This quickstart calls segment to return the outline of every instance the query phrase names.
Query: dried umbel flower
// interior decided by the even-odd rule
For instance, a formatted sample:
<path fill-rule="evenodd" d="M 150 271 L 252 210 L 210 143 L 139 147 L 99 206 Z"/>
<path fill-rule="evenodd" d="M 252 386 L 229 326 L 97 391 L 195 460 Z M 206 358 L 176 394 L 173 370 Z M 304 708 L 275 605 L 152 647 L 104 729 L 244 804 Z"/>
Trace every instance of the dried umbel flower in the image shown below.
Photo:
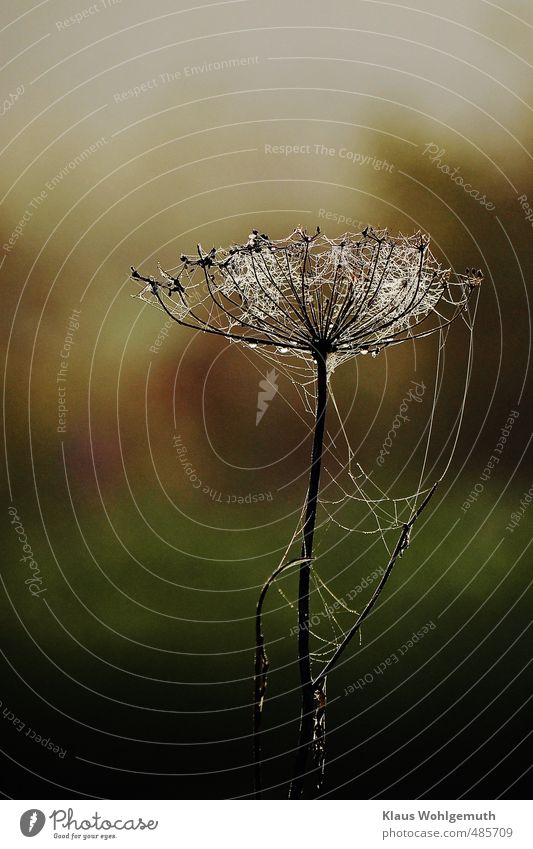
<path fill-rule="evenodd" d="M 474 286 L 479 285 L 481 272 L 469 271 L 452 279 L 449 269 L 443 269 L 430 252 L 427 237 L 421 235 L 392 237 L 386 232 L 367 228 L 360 234 L 347 234 L 335 240 L 329 239 L 318 231 L 312 237 L 298 227 L 288 238 L 275 241 L 253 229 L 247 243 L 205 253 L 199 245 L 197 257 L 181 256 L 181 264 L 175 275 L 161 270 L 161 280 L 143 276 L 132 267 L 132 276 L 144 286 L 138 297 L 154 304 L 183 326 L 223 336 L 229 340 L 276 350 L 276 354 L 301 356 L 312 368 L 317 355 L 328 358 L 328 372 L 341 362 L 360 354 L 377 355 L 382 348 L 431 334 L 451 323 L 464 307 Z"/>
<path fill-rule="evenodd" d="M 261 716 L 266 690 L 268 664 L 262 627 L 262 608 L 270 585 L 287 569 L 299 568 L 298 613 L 298 657 L 302 703 L 299 742 L 289 798 L 301 798 L 307 773 L 314 775 L 318 787 L 323 779 L 325 751 L 326 678 L 373 607 L 397 561 L 408 549 L 412 527 L 430 500 L 438 483 L 405 501 L 410 513 L 400 525 L 401 533 L 373 594 L 317 675 L 312 675 L 310 645 L 310 583 L 330 378 L 336 365 L 359 355 L 376 355 L 385 348 L 443 331 L 466 310 L 470 296 L 482 280 L 481 272 L 470 269 L 462 276 L 443 269 L 429 250 L 429 239 L 421 234 L 392 237 L 385 231 L 369 229 L 332 240 L 317 231 L 312 236 L 299 227 L 289 237 L 275 241 L 253 229 L 246 243 L 206 253 L 198 246 L 197 257 L 182 256 L 176 274 L 160 270 L 160 279 L 144 276 L 132 267 L 132 277 L 144 287 L 136 297 L 155 305 L 181 326 L 216 335 L 256 349 L 271 359 L 299 358 L 306 393 L 315 399 L 313 438 L 308 487 L 300 525 L 301 557 L 280 564 L 264 584 L 257 604 L 254 709 L 255 792 L 261 795 Z"/>

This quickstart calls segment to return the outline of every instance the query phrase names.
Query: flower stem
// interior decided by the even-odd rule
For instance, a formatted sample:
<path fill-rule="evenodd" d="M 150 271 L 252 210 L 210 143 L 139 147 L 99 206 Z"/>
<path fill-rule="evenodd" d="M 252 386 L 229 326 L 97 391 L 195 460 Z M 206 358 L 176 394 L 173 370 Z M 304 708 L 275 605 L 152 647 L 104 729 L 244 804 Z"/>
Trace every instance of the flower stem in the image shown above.
<path fill-rule="evenodd" d="M 309 645 L 309 630 L 310 584 L 311 562 L 318 500 L 328 394 L 326 355 L 317 351 L 315 355 L 317 371 L 316 377 L 317 387 L 316 409 L 313 444 L 303 532 L 302 557 L 305 561 L 300 565 L 299 580 L 298 619 L 298 650 L 301 696 L 301 714 L 298 747 L 295 766 L 289 794 L 289 799 L 298 799 L 302 797 L 306 771 L 313 735 L 314 705 L 314 691 L 311 672 Z"/>
<path fill-rule="evenodd" d="M 267 686 L 267 675 L 269 667 L 269 662 L 266 652 L 263 631 L 263 607 L 269 588 L 282 572 L 289 568 L 299 566 L 302 562 L 301 558 L 281 563 L 273 572 L 263 586 L 257 603 L 255 621 L 255 635 L 256 641 L 254 679 L 254 710 L 253 733 L 254 763 L 254 799 L 262 799 L 262 788 L 261 773 L 262 757 L 261 753 L 262 743 L 261 725 L 263 705 Z"/>

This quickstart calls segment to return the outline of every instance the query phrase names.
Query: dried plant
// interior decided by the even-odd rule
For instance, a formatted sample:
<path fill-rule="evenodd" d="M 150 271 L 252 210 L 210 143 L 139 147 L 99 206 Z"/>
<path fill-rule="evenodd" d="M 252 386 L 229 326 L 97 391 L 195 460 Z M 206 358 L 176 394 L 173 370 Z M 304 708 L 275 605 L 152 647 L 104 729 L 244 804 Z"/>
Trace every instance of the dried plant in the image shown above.
<path fill-rule="evenodd" d="M 332 649 L 319 674 L 312 675 L 310 644 L 310 583 L 313 567 L 313 548 L 324 446 L 325 425 L 331 374 L 338 365 L 358 355 L 377 356 L 382 349 L 445 331 L 457 317 L 465 313 L 471 294 L 481 281 L 481 272 L 468 269 L 464 275 L 452 275 L 448 269 L 443 269 L 429 250 L 429 239 L 423 235 L 391 237 L 387 232 L 369 229 L 332 240 L 317 231 L 313 236 L 299 227 L 287 238 L 275 241 L 253 229 L 246 243 L 205 253 L 199 245 L 196 257 L 182 255 L 175 274 L 160 269 L 160 279 L 142 275 L 132 266 L 132 277 L 143 286 L 137 297 L 158 307 L 180 325 L 256 349 L 279 366 L 284 360 L 292 376 L 313 400 L 314 424 L 308 488 L 298 531 L 301 541 L 300 558 L 281 562 L 263 586 L 257 606 L 254 709 L 255 796 L 261 796 L 261 719 L 268 667 L 262 623 L 263 605 L 269 588 L 284 570 L 299 568 L 298 613 L 298 657 L 301 693 L 301 720 L 296 759 L 289 798 L 302 797 L 306 775 L 313 775 L 318 788 L 322 783 L 325 759 L 326 678 L 374 606 L 396 562 L 408 546 L 412 527 L 432 497 L 438 481 L 426 490 L 419 489 L 411 499 L 403 499 L 409 514 L 391 525 L 401 531 L 379 583 L 366 606 Z"/>

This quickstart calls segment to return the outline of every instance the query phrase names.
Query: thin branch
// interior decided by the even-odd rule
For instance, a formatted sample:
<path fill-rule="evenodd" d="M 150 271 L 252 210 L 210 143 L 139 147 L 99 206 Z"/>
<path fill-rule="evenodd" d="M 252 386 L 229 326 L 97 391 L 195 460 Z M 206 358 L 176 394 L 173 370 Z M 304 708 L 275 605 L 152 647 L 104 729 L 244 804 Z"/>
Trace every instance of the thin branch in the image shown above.
<path fill-rule="evenodd" d="M 309 628 L 310 584 L 311 562 L 318 501 L 324 440 L 325 423 L 328 397 L 327 356 L 317 352 L 316 357 L 317 378 L 316 376 L 317 390 L 314 433 L 303 535 L 302 554 L 304 561 L 300 567 L 298 609 L 298 653 L 302 702 L 298 749 L 289 795 L 291 799 L 298 799 L 302 796 L 308 758 L 313 739 L 314 701 L 309 645 Z"/>

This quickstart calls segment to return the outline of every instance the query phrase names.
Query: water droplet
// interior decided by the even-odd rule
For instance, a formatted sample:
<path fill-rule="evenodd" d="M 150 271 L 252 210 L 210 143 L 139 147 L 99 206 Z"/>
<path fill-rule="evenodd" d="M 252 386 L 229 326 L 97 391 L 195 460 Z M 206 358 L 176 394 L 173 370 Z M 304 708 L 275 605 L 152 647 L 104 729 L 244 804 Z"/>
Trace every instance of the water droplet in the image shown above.
<path fill-rule="evenodd" d="M 377 349 L 372 351 L 372 357 L 375 358 L 377 357 L 379 353 L 379 349 Z"/>
<path fill-rule="evenodd" d="M 368 353 L 368 349 L 366 348 L 360 348 L 360 353 L 363 355 L 367 355 Z"/>
<path fill-rule="evenodd" d="M 278 349 L 279 353 L 284 354 L 288 353 L 289 349 L 290 348 L 284 347 L 279 347 Z"/>
<path fill-rule="evenodd" d="M 249 343 L 249 347 L 253 349 L 257 348 L 257 343 Z"/>

